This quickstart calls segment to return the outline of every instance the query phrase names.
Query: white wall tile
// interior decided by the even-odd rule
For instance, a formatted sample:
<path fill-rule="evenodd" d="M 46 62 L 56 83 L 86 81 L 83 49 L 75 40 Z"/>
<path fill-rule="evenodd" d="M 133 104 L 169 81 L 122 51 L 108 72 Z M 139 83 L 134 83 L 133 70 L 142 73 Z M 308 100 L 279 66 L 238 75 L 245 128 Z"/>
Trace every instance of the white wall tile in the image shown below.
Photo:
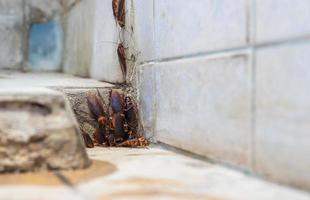
<path fill-rule="evenodd" d="M 310 19 L 310 0 L 255 0 L 256 24 L 256 42 L 260 43 L 281 40 L 305 36 L 310 36 L 310 27 L 309 23 Z"/>
<path fill-rule="evenodd" d="M 256 76 L 257 83 L 256 102 L 257 117 L 255 145 L 255 167 L 259 172 L 282 182 L 305 188 L 310 189 L 310 175 L 309 171 L 310 167 L 310 97 L 309 93 L 310 77 L 310 59 L 309 55 L 310 51 L 310 42 L 297 44 L 278 46 L 260 49 L 257 51 L 256 64 L 257 75 Z"/>
<path fill-rule="evenodd" d="M 64 67 L 64 72 L 75 75 L 87 77 L 89 74 L 89 70 L 92 65 L 94 28 L 95 6 L 95 0 L 84 0 L 79 3 L 74 7 L 65 16 L 64 22 L 65 30 L 65 53 L 63 65 Z"/>
<path fill-rule="evenodd" d="M 248 167 L 250 163 L 251 110 L 251 67 L 249 66 L 247 54 L 234 54 L 224 56 L 189 59 L 160 63 L 154 66 L 156 78 L 156 119 L 155 132 L 158 140 L 174 146 L 216 159 L 243 166 Z"/>
<path fill-rule="evenodd" d="M 155 0 L 155 33 L 156 49 L 158 56 L 160 59 L 164 58 L 175 57 L 221 49 L 243 46 L 246 44 L 248 35 L 247 34 L 247 0 L 216 0 L 197 0 L 193 1 L 183 0 Z"/>
<path fill-rule="evenodd" d="M 140 1 L 138 0 L 139 1 L 134 1 L 134 31 L 135 47 L 138 52 L 138 61 L 141 62 L 152 60 L 156 59 L 155 45 L 154 20 L 154 11 L 153 7 L 154 3 L 155 0 Z"/>

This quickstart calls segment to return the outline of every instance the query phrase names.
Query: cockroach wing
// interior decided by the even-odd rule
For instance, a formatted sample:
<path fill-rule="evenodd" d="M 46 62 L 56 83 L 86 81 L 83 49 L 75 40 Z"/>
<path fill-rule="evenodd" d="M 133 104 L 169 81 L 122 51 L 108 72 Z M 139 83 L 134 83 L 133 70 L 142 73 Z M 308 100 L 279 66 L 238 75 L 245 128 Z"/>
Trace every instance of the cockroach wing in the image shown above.
<path fill-rule="evenodd" d="M 99 117 L 104 116 L 104 112 L 103 107 L 96 95 L 92 94 L 87 96 L 87 104 L 92 118 L 93 118 L 98 121 Z"/>
<path fill-rule="evenodd" d="M 114 113 L 118 113 L 123 111 L 123 103 L 120 93 L 115 90 L 111 90 L 110 95 L 110 104 L 111 108 Z"/>

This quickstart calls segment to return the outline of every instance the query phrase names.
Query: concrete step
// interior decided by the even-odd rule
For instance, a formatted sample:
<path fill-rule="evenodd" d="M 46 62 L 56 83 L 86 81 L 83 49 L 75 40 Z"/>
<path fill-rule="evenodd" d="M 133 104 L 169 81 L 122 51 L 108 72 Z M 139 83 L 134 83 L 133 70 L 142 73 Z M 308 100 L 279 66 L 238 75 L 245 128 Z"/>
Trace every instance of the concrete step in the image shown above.
<path fill-rule="evenodd" d="M 81 168 L 85 167 L 89 164 L 79 130 L 79 126 L 86 132 L 92 134 L 94 131 L 94 126 L 91 122 L 86 102 L 86 97 L 89 92 L 99 92 L 103 98 L 103 101 L 108 102 L 109 91 L 113 88 L 117 88 L 114 85 L 89 79 L 79 78 L 72 76 L 59 73 L 24 73 L 13 71 L 0 71 L 0 140 L 1 145 L 0 152 L 0 172 L 19 171 L 30 171 L 44 169 L 60 169 Z"/>
<path fill-rule="evenodd" d="M 111 89 L 120 88 L 115 85 L 108 83 L 97 81 L 92 79 L 82 78 L 76 77 L 71 75 L 60 73 L 23 73 L 15 71 L 0 71 L 0 87 L 12 87 L 19 88 L 28 87 L 26 88 L 35 87 L 43 87 L 62 92 L 66 96 L 69 101 L 72 108 L 77 118 L 79 125 L 87 132 L 92 133 L 94 124 L 93 125 L 89 119 L 89 113 L 86 102 L 86 97 L 88 93 L 96 93 L 99 91 L 105 102 L 108 103 L 108 95 Z"/>
<path fill-rule="evenodd" d="M 61 93 L 46 88 L 36 87 L 0 87 L 0 172 L 16 172 L 49 170 L 68 169 L 76 169 L 88 167 L 90 163 L 86 154 L 80 135 L 76 128 L 77 124 L 68 102 Z"/>

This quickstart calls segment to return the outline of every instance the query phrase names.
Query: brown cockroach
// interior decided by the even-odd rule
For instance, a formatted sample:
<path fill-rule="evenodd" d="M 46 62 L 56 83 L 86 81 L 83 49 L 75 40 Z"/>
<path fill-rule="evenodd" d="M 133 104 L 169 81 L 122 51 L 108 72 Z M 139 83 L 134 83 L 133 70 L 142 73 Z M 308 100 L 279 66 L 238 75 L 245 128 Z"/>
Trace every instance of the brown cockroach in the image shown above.
<path fill-rule="evenodd" d="M 116 145 L 118 147 L 145 147 L 149 144 L 147 140 L 143 137 L 139 137 L 139 138 L 130 139 Z"/>
<path fill-rule="evenodd" d="M 125 119 L 123 114 L 121 113 L 113 113 L 111 117 L 110 116 L 112 123 L 112 127 L 111 127 L 113 131 L 116 143 L 117 142 L 121 142 L 128 139 L 128 134 L 125 130 L 124 127 Z"/>
<path fill-rule="evenodd" d="M 126 4 L 125 0 L 112 0 L 112 8 L 114 17 L 117 22 L 122 29 L 125 25 L 125 2 Z"/>
<path fill-rule="evenodd" d="M 110 105 L 112 112 L 112 113 L 116 113 L 123 112 L 123 99 L 121 95 L 118 91 L 114 90 L 111 90 L 110 93 Z"/>
<path fill-rule="evenodd" d="M 85 147 L 89 148 L 93 148 L 94 146 L 94 144 L 90 136 L 89 137 L 89 133 L 88 135 L 82 128 L 80 128 L 81 134 L 82 134 L 85 146 Z"/>
<path fill-rule="evenodd" d="M 104 109 L 102 104 L 98 98 L 95 94 L 91 94 L 87 96 L 87 104 L 90 111 L 90 114 L 92 118 L 98 122 L 98 126 L 96 128 L 94 135 L 94 139 L 96 144 L 101 144 L 105 142 L 106 142 L 106 136 L 107 134 L 106 127 L 108 120 L 108 118 L 106 112 L 104 112 Z"/>
<path fill-rule="evenodd" d="M 112 8 L 114 17 L 117 21 L 118 15 L 118 10 L 119 4 L 119 0 L 112 0 Z"/>
<path fill-rule="evenodd" d="M 121 28 L 123 28 L 125 25 L 125 2 L 126 4 L 125 0 L 120 0 L 119 3 L 118 8 L 118 12 L 117 16 L 118 14 L 117 20 Z"/>
<path fill-rule="evenodd" d="M 102 117 L 106 116 L 103 106 L 100 102 L 98 98 L 95 94 L 89 94 L 87 97 L 87 104 L 92 118 L 98 121 L 99 122 L 104 122 L 104 119 Z"/>
<path fill-rule="evenodd" d="M 122 72 L 124 78 L 126 78 L 127 71 L 126 56 L 125 48 L 121 42 L 118 46 L 117 51 L 118 58 Z"/>

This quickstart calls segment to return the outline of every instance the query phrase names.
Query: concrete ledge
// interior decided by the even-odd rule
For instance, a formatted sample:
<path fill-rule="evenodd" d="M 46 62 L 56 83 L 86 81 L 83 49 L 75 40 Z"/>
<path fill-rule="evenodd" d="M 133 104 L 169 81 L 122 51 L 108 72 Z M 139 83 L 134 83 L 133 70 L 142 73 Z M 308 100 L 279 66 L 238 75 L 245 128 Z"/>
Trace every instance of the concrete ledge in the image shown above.
<path fill-rule="evenodd" d="M 85 168 L 90 164 L 78 132 L 76 128 L 76 120 L 70 115 L 71 110 L 67 102 L 61 93 L 44 88 L 27 88 L 23 87 L 15 88 L 9 87 L 0 90 L 0 159 L 0 172 L 28 171 L 45 170 L 72 169 Z"/>

